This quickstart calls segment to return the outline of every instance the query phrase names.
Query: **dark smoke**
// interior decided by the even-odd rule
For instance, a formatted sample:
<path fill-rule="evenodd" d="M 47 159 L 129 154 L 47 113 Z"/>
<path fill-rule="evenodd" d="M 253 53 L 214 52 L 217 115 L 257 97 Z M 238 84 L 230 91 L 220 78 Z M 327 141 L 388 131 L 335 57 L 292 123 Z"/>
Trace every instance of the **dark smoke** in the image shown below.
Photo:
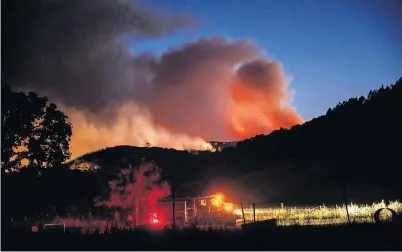
<path fill-rule="evenodd" d="M 109 105 L 118 103 L 122 100 L 131 99 L 138 95 L 134 84 L 145 77 L 141 70 L 133 71 L 131 70 L 141 64 L 141 58 L 137 60 L 130 55 L 129 50 L 125 41 L 129 39 L 139 39 L 163 36 L 179 28 L 183 28 L 195 24 L 195 20 L 189 16 L 181 15 L 164 15 L 151 10 L 142 8 L 136 1 L 120 0 L 8 0 L 2 2 L 3 11 L 2 15 L 3 73 L 2 80 L 16 87 L 27 87 L 48 94 L 54 99 L 58 99 L 66 105 L 97 112 Z"/>
<path fill-rule="evenodd" d="M 73 0 L 69 1 L 55 0 L 10 1 L 3 1 L 3 59 L 2 80 L 16 88 L 31 89 L 48 96 L 66 112 L 73 124 L 72 151 L 74 157 L 97 149 L 120 144 L 144 146 L 148 141 L 151 145 L 181 149 L 206 147 L 204 139 L 222 141 L 240 139 L 262 133 L 268 133 L 281 127 L 288 127 L 304 121 L 290 105 L 291 95 L 287 89 L 289 83 L 280 64 L 268 60 L 261 49 L 249 40 L 231 40 L 223 37 L 203 38 L 166 51 L 160 58 L 150 53 L 136 54 L 129 53 L 128 41 L 164 36 L 178 29 L 195 26 L 199 22 L 190 16 L 175 14 L 165 14 L 142 8 L 137 2 L 118 0 Z"/>

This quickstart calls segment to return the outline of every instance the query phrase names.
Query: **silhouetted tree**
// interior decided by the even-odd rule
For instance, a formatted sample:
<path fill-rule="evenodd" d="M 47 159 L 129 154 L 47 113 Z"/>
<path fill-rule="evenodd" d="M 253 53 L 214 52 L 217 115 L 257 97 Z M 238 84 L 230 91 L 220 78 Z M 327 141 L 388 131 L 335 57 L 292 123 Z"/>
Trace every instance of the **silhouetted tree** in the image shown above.
<path fill-rule="evenodd" d="M 1 120 L 1 160 L 2 168 L 6 170 L 17 170 L 22 167 L 26 166 L 37 167 L 52 167 L 65 161 L 70 158 L 69 143 L 72 133 L 72 127 L 66 115 L 58 109 L 56 105 L 49 102 L 47 98 L 38 96 L 39 95 L 31 91 L 27 94 L 22 92 L 13 92 L 8 86 L 2 85 L 1 102 L 2 117 Z"/>

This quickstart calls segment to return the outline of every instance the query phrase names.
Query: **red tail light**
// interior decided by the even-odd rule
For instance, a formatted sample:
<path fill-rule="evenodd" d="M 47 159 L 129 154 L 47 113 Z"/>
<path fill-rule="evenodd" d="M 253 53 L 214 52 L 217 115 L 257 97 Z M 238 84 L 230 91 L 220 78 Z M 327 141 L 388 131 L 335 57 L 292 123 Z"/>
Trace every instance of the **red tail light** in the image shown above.
<path fill-rule="evenodd" d="M 159 222 L 158 214 L 156 213 L 152 213 L 154 214 L 151 214 L 150 222 L 153 224 L 158 224 Z"/>

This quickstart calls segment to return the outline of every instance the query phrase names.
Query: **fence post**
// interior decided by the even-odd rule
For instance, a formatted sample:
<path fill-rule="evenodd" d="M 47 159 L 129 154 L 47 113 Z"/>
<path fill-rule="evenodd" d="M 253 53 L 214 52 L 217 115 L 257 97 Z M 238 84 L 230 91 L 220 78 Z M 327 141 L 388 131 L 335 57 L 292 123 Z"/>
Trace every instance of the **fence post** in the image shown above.
<path fill-rule="evenodd" d="M 176 227 L 175 223 L 176 225 L 175 220 L 175 187 L 172 183 L 172 227 L 174 228 Z"/>
<path fill-rule="evenodd" d="M 135 219 L 134 217 L 135 221 L 135 226 L 141 225 L 140 224 L 140 211 L 139 207 L 140 208 L 139 200 L 137 197 L 135 200 L 135 209 L 134 213 Z"/>
<path fill-rule="evenodd" d="M 243 204 L 241 200 L 241 207 L 243 219 L 243 224 L 246 224 L 246 221 L 244 211 Z"/>
<path fill-rule="evenodd" d="M 253 204 L 253 220 L 255 224 L 256 222 L 256 207 L 254 202 Z"/>
<path fill-rule="evenodd" d="M 185 210 L 184 214 L 184 218 L 186 223 L 188 222 L 188 217 L 187 202 L 187 197 L 184 202 L 184 210 Z"/>
<path fill-rule="evenodd" d="M 342 189 L 343 197 L 345 205 L 347 216 L 348 225 L 349 224 L 351 224 L 349 213 L 348 208 L 348 204 L 346 190 L 345 186 L 343 186 Z"/>
<path fill-rule="evenodd" d="M 196 202 L 196 198 L 193 198 L 193 217 L 195 218 L 197 215 L 197 209 Z"/>

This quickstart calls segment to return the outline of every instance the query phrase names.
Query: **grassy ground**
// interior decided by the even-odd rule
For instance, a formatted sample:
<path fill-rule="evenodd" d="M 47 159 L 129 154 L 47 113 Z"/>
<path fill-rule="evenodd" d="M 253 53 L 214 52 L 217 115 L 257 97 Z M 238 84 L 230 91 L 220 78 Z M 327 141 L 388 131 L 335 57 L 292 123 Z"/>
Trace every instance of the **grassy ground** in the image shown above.
<path fill-rule="evenodd" d="M 263 231 L 247 232 L 241 230 L 235 231 L 203 231 L 190 229 L 181 231 L 167 230 L 159 232 L 137 231 L 120 231 L 115 233 L 100 235 L 83 235 L 70 233 L 64 234 L 26 233 L 8 230 L 3 230 L 1 250 L 136 250 L 140 249 L 145 250 L 254 250 L 303 250 L 307 249 L 314 250 L 402 250 L 402 243 L 400 239 L 402 231 L 401 226 L 393 224 L 382 225 L 364 224 L 346 226 L 292 227 L 280 227 L 269 229 Z"/>
<path fill-rule="evenodd" d="M 294 225 L 321 225 L 346 224 L 348 219 L 345 206 L 323 206 L 297 207 L 271 208 L 261 208 L 256 210 L 256 221 L 272 219 L 277 219 L 277 224 L 285 226 Z M 375 202 L 370 205 L 347 204 L 351 221 L 355 223 L 374 223 L 374 213 L 379 209 L 387 207 L 393 210 L 398 214 L 402 214 L 402 203 L 398 201 L 392 201 L 387 205 L 383 202 Z M 253 211 L 249 209 L 245 209 L 245 217 L 247 222 L 251 222 L 253 219 Z M 382 219 L 386 219 L 392 217 L 389 211 L 382 211 L 381 214 Z M 236 214 L 241 215 L 241 210 L 236 210 Z"/>

